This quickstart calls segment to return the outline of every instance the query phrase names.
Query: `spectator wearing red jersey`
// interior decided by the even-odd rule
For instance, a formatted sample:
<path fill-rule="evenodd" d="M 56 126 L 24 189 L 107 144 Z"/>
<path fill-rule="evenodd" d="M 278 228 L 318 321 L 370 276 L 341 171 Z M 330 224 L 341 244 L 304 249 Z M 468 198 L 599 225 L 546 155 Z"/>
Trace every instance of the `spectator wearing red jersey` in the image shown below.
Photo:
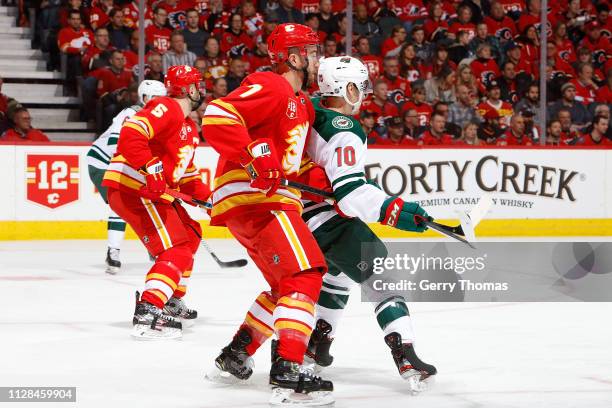
<path fill-rule="evenodd" d="M 197 56 L 202 56 L 204 53 L 204 45 L 207 39 L 211 34 L 199 27 L 199 20 L 200 16 L 197 10 L 191 8 L 186 11 L 186 25 L 182 32 L 185 42 L 187 46 L 187 50 L 192 52 Z"/>
<path fill-rule="evenodd" d="M 230 16 L 228 29 L 223 32 L 220 44 L 222 53 L 226 53 L 235 47 L 243 46 L 247 49 L 251 50 L 254 46 L 253 40 L 243 29 L 242 15 L 235 13 Z"/>
<path fill-rule="evenodd" d="M 596 7 L 596 13 L 597 11 L 596 18 L 597 22 L 601 25 L 601 35 L 610 39 L 612 36 L 612 17 L 610 13 L 609 5 L 604 3 L 599 3 Z"/>
<path fill-rule="evenodd" d="M 497 38 L 502 43 L 512 40 L 517 35 L 517 30 L 514 22 L 511 18 L 507 16 L 503 6 L 500 1 L 493 1 L 491 4 L 490 16 L 486 16 L 483 21 L 487 25 L 489 33 Z"/>
<path fill-rule="evenodd" d="M 592 64 L 593 58 L 592 52 L 588 48 L 584 47 L 579 47 L 577 50 L 577 60 L 571 65 L 573 66 L 572 77 L 578 67 L 582 63 L 588 63 Z M 603 71 L 593 66 L 594 70 L 593 75 L 593 80 L 597 83 L 602 83 L 606 80 Z M 603 69 L 605 72 L 612 66 L 612 59 L 609 59 Z"/>
<path fill-rule="evenodd" d="M 361 108 L 362 111 L 368 111 L 374 113 L 376 122 L 377 122 L 378 126 L 384 126 L 384 122 L 388 117 L 399 116 L 399 112 L 397 106 L 388 101 L 388 86 L 386 81 L 382 79 L 378 79 L 374 84 L 372 96 L 363 102 Z"/>
<path fill-rule="evenodd" d="M 13 110 L 20 105 L 15 99 L 10 97 L 6 95 L 1 92 L 3 83 L 2 77 L 0 75 L 0 134 L 9 127 L 9 114 L 12 115 Z"/>
<path fill-rule="evenodd" d="M 449 103 L 456 102 L 455 87 L 457 77 L 455 71 L 445 65 L 436 76 L 425 81 L 424 85 L 426 93 L 426 101 L 431 104 L 441 101 Z"/>
<path fill-rule="evenodd" d="M 3 133 L 0 137 L 0 141 L 16 143 L 33 141 L 48 142 L 49 138 L 45 134 L 38 130 L 33 128 L 31 124 L 32 120 L 30 113 L 25 107 L 19 107 L 12 113 L 12 120 L 14 125 Z"/>
<path fill-rule="evenodd" d="M 448 33 L 448 37 L 452 39 L 456 39 L 460 31 L 464 31 L 468 32 L 469 40 L 475 37 L 476 33 L 476 27 L 472 20 L 472 11 L 468 5 L 462 5 L 458 8 L 457 13 L 458 15 L 456 20 L 450 25 Z"/>
<path fill-rule="evenodd" d="M 430 41 L 436 41 L 445 38 L 449 28 L 448 22 L 443 18 L 445 13 L 442 1 L 435 1 L 431 3 L 429 11 L 429 18 L 426 19 L 423 25 L 426 37 Z"/>
<path fill-rule="evenodd" d="M 501 99 L 506 102 L 510 103 L 512 105 L 516 104 L 519 100 L 519 94 L 514 63 L 507 61 L 502 64 L 501 75 L 497 80 L 500 85 L 501 95 Z"/>
<path fill-rule="evenodd" d="M 503 8 L 505 13 L 511 18 L 516 21 L 520 16 L 523 12 L 527 10 L 525 0 L 499 0 Z"/>
<path fill-rule="evenodd" d="M 74 10 L 69 12 L 68 19 L 68 26 L 61 29 L 58 34 L 58 46 L 61 52 L 67 56 L 66 77 L 65 89 L 64 92 L 69 95 L 76 95 L 76 78 L 82 74 L 81 61 L 81 56 L 92 43 L 93 45 L 94 35 L 90 30 L 82 28 L 81 23 L 81 15 L 79 11 Z"/>
<path fill-rule="evenodd" d="M 168 13 L 163 7 L 157 6 L 153 12 L 153 24 L 149 25 L 145 30 L 145 37 L 146 45 L 152 50 L 162 54 L 166 52 L 170 45 L 170 38 L 172 31 L 166 27 L 168 17 Z"/>
<path fill-rule="evenodd" d="M 370 46 L 369 41 L 365 36 L 360 36 L 357 40 L 356 44 L 357 52 L 356 58 L 357 56 L 366 66 L 368 70 L 369 76 L 372 83 L 381 75 L 382 69 L 382 60 L 378 55 L 374 55 L 370 53 Z"/>
<path fill-rule="evenodd" d="M 451 135 L 445 133 L 446 123 L 444 116 L 438 113 L 434 113 L 431 118 L 430 129 L 424 132 L 420 139 L 418 143 L 420 145 L 450 145 L 455 144 Z"/>
<path fill-rule="evenodd" d="M 499 116 L 500 125 L 504 128 L 509 125 L 510 118 L 513 114 L 513 110 L 512 105 L 501 100 L 501 90 L 498 82 L 494 80 L 489 83 L 487 87 L 487 98 L 477 106 L 477 113 L 482 117 L 486 117 L 488 112 L 495 111 Z"/>
<path fill-rule="evenodd" d="M 59 13 L 59 26 L 62 27 L 70 26 L 70 13 L 73 11 L 77 11 L 80 15 L 82 22 L 88 22 L 87 13 L 87 9 L 83 5 L 82 0 L 67 0 L 65 6 L 60 8 Z"/>
<path fill-rule="evenodd" d="M 561 146 L 562 144 L 561 138 L 562 130 L 561 123 L 558 119 L 554 119 L 549 121 L 547 125 L 546 146 Z"/>
<path fill-rule="evenodd" d="M 423 0 L 397 0 L 393 2 L 387 2 L 387 7 L 389 7 L 393 13 L 403 21 L 407 30 L 410 30 L 411 26 L 418 20 L 421 20 L 427 17 L 428 11 L 424 5 Z"/>
<path fill-rule="evenodd" d="M 133 30 L 130 36 L 130 48 L 123 51 L 124 55 L 126 59 L 126 63 L 125 68 L 130 70 L 138 64 L 138 58 L 139 36 L 139 30 Z"/>
<path fill-rule="evenodd" d="M 114 7 L 114 0 L 99 0 L 98 5 L 93 7 L 92 8 L 89 14 L 89 26 L 94 30 L 100 27 L 105 27 L 109 23 L 110 19 L 108 14 Z"/>
<path fill-rule="evenodd" d="M 197 57 L 194 53 L 188 50 L 181 31 L 176 31 L 172 33 L 170 40 L 170 47 L 163 55 L 162 59 L 164 74 L 166 73 L 169 67 L 181 65 L 193 66 L 194 63 Z"/>
<path fill-rule="evenodd" d="M 518 114 L 513 114 L 510 121 L 510 126 L 506 130 L 497 140 L 496 144 L 499 146 L 528 146 L 533 144 L 531 140 L 526 136 L 525 131 L 525 127 L 524 118 Z"/>
<path fill-rule="evenodd" d="M 565 22 L 559 21 L 555 26 L 553 30 L 552 42 L 555 44 L 558 56 L 566 62 L 571 64 L 576 61 L 576 55 L 573 43 L 569 40 L 568 35 L 567 26 Z"/>
<path fill-rule="evenodd" d="M 157 3 L 158 7 L 164 8 L 168 14 L 168 24 L 172 30 L 181 30 L 185 28 L 187 19 L 186 15 L 186 11 L 190 8 L 194 6 L 193 0 L 163 0 Z"/>
<path fill-rule="evenodd" d="M 269 58 L 267 43 L 266 41 L 262 41 L 257 44 L 253 53 L 247 56 L 248 68 L 248 73 L 263 71 L 267 71 L 271 70 L 271 62 Z"/>
<path fill-rule="evenodd" d="M 217 78 L 224 77 L 228 70 L 228 61 L 225 55 L 221 54 L 219 42 L 213 35 L 206 40 L 204 58 L 206 59 L 210 76 L 210 78 Z"/>
<path fill-rule="evenodd" d="M 609 69 L 607 73 L 606 84 L 599 88 L 596 94 L 596 100 L 603 103 L 612 104 L 612 69 Z"/>
<path fill-rule="evenodd" d="M 478 88 L 481 94 L 485 94 L 487 86 L 501 74 L 498 66 L 494 59 L 492 59 L 491 46 L 485 42 L 479 45 L 476 53 L 477 57 L 470 65 L 473 73 L 476 79 Z"/>
<path fill-rule="evenodd" d="M 612 54 L 612 44 L 609 37 L 603 36 L 601 34 L 601 24 L 596 20 L 587 23 L 585 27 L 586 35 L 579 46 L 587 48 L 592 52 L 593 64 L 598 68 L 603 67 L 608 59 L 610 54 Z"/>
<path fill-rule="evenodd" d="M 569 81 L 574 85 L 576 92 L 575 100 L 585 105 L 588 105 L 596 101 L 596 91 L 598 87 L 593 80 L 593 66 L 589 63 L 579 63 L 577 70 L 578 77 Z"/>
<path fill-rule="evenodd" d="M 131 30 L 125 26 L 123 11 L 119 9 L 112 9 L 109 13 L 110 22 L 107 26 L 109 33 L 110 41 L 113 46 L 118 49 L 123 50 L 129 49 L 130 45 Z"/>
<path fill-rule="evenodd" d="M 433 112 L 432 106 L 425 102 L 426 98 L 426 95 L 424 87 L 422 83 L 421 84 L 415 83 L 412 89 L 412 100 L 405 103 L 402 107 L 402 116 L 405 111 L 411 109 L 415 110 L 417 113 L 419 126 L 426 126 L 429 122 L 431 115 Z"/>
<path fill-rule="evenodd" d="M 507 59 L 515 64 L 515 72 L 519 74 L 524 72 L 533 78 L 535 78 L 535 70 L 533 66 L 531 61 L 527 58 L 523 56 L 522 47 L 517 43 L 513 41 L 509 41 L 504 48 Z"/>
<path fill-rule="evenodd" d="M 407 146 L 413 146 L 417 144 L 417 140 L 410 136 L 404 133 L 404 128 L 402 119 L 399 117 L 391 117 L 386 120 L 385 123 L 387 131 L 387 137 L 377 139 L 376 144 L 382 145 L 390 147 Z"/>
<path fill-rule="evenodd" d="M 327 33 L 319 29 L 319 19 L 317 14 L 315 13 L 309 13 L 305 15 L 305 22 L 304 24 L 309 27 L 315 32 L 317 33 L 321 42 L 323 42 L 327 37 Z"/>
<path fill-rule="evenodd" d="M 540 32 L 541 10 L 541 0 L 527 0 L 527 10 L 522 13 L 517 23 L 517 28 L 520 33 L 524 33 L 528 26 L 533 26 L 536 32 Z M 555 24 L 557 19 L 552 9 L 549 9 L 547 16 L 547 32 L 550 36 L 552 28 Z"/>
<path fill-rule="evenodd" d="M 255 5 L 253 0 L 246 0 L 242 2 L 241 12 L 243 19 L 244 24 L 244 28 L 247 34 L 252 37 L 257 38 L 257 41 L 261 41 L 261 37 L 263 33 L 263 25 L 264 19 L 262 15 L 258 13 Z"/>
<path fill-rule="evenodd" d="M 413 44 L 409 43 L 405 43 L 402 47 L 399 55 L 400 71 L 400 75 L 405 78 L 411 83 L 412 83 L 422 78 L 423 67 L 418 60 L 416 56 L 416 52 Z"/>
<path fill-rule="evenodd" d="M 612 141 L 606 138 L 606 134 L 608 130 L 609 124 L 609 118 L 607 118 L 602 115 L 596 115 L 593 120 L 592 130 L 582 136 L 577 144 L 585 146 L 600 146 L 608 148 L 612 146 Z"/>
<path fill-rule="evenodd" d="M 336 17 L 338 21 L 338 30 L 330 35 L 332 37 L 336 40 L 337 45 L 339 54 L 342 55 L 346 54 L 346 35 L 348 26 L 348 22 L 346 13 L 339 13 Z"/>
<path fill-rule="evenodd" d="M 519 42 L 522 48 L 522 53 L 523 57 L 531 61 L 533 61 L 535 66 L 538 64 L 540 56 L 540 47 L 539 32 L 537 30 L 535 25 L 529 25 L 522 34 L 517 37 L 516 41 Z M 537 77 L 539 71 L 535 70 L 534 72 Z"/>
<path fill-rule="evenodd" d="M 396 56 L 399 54 L 402 44 L 406 41 L 407 33 L 405 28 L 401 25 L 397 25 L 392 28 L 390 37 L 383 41 L 381 48 L 381 54 L 383 58 L 387 56 Z"/>
<path fill-rule="evenodd" d="M 388 94 L 389 100 L 399 106 L 407 99 L 411 96 L 411 92 L 410 83 L 404 78 L 400 76 L 400 67 L 398 57 L 385 57 L 383 64 L 383 74 L 381 78 L 388 84 Z"/>
<path fill-rule="evenodd" d="M 87 48 L 81 59 L 83 76 L 87 76 L 89 72 L 108 65 L 110 56 L 109 52 L 115 49 L 111 45 L 107 28 L 101 27 L 96 30 L 94 36 L 94 43 Z"/>
<path fill-rule="evenodd" d="M 139 15 L 139 0 L 133 0 L 130 2 L 122 2 L 121 11 L 122 9 L 124 20 L 124 26 L 129 29 L 134 30 L 138 29 Z M 145 2 L 145 26 L 153 20 L 153 14 L 149 4 L 152 2 Z"/>
<path fill-rule="evenodd" d="M 114 50 L 111 55 L 109 66 L 101 68 L 93 72 L 92 75 L 98 78 L 98 85 L 97 92 L 103 104 L 103 114 L 101 128 L 106 129 L 110 124 L 115 115 L 121 110 L 121 106 L 127 99 L 128 95 L 127 90 L 132 80 L 132 72 L 125 69 L 125 58 L 120 50 Z"/>

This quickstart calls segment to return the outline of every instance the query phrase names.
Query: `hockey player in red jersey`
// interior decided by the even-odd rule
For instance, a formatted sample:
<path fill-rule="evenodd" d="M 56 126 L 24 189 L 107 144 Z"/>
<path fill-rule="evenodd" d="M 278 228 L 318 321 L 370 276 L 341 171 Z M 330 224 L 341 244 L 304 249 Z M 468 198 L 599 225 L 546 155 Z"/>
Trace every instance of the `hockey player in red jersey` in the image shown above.
<path fill-rule="evenodd" d="M 188 66 L 174 66 L 169 68 L 165 81 L 168 97 L 160 97 L 147 103 L 143 109 L 125 121 L 121 129 L 116 155 L 112 160 L 104 177 L 103 185 L 108 187 L 108 202 L 112 209 L 131 226 L 148 250 L 156 259 L 145 279 L 145 289 L 137 303 L 133 321 L 134 325 L 133 336 L 148 338 L 174 338 L 182 336 L 182 323 L 193 322 L 198 312 L 186 308 L 182 299 L 186 291 L 186 283 L 191 273 L 194 255 L 201 241 L 201 228 L 198 222 L 190 218 L 185 209 L 166 192 L 168 188 L 180 191 L 201 200 L 208 200 L 211 191 L 202 181 L 198 170 L 193 163 L 194 152 L 199 140 L 197 127 L 188 115 L 199 107 L 204 97 L 199 88 L 201 80 L 200 72 Z"/>
<path fill-rule="evenodd" d="M 301 370 L 303 357 L 314 323 L 314 308 L 327 267 L 320 249 L 300 215 L 302 207 L 298 190 L 279 188 L 281 178 L 295 177 L 300 168 L 304 147 L 315 115 L 311 101 L 299 90 L 307 85 L 309 75 L 315 76 L 318 66 L 319 38 L 310 28 L 299 24 L 280 24 L 268 38 L 268 48 L 274 72 L 259 72 L 249 75 L 236 90 L 225 97 L 212 101 L 208 106 L 203 119 L 203 133 L 210 144 L 220 155 L 213 194 L 212 225 L 226 225 L 238 241 L 244 246 L 270 286 L 270 290 L 258 296 L 230 344 L 222 350 L 215 362 L 218 370 L 244 380 L 252 374 L 252 355 L 274 331 L 279 340 L 278 358 L 273 361 L 270 373 L 270 382 L 275 388 L 272 403 L 292 396 L 292 389 L 308 395 L 308 400 L 331 399 L 332 384 Z"/>

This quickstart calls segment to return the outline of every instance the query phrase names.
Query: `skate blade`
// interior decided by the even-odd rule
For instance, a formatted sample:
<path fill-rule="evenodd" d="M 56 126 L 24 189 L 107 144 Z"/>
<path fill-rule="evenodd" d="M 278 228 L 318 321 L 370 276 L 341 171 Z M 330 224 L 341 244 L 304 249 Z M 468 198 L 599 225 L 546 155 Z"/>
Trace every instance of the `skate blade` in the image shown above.
<path fill-rule="evenodd" d="M 161 330 L 153 330 L 148 326 L 138 324 L 133 327 L 131 335 L 134 338 L 138 340 L 163 340 L 180 339 L 182 336 L 182 330 L 178 329 L 170 328 L 165 328 Z"/>
<path fill-rule="evenodd" d="M 412 395 L 417 395 L 429 389 L 434 383 L 434 376 L 428 376 L 423 379 L 423 374 L 419 371 L 411 369 L 405 372 L 400 376 L 408 382 L 410 391 Z"/>
<path fill-rule="evenodd" d="M 333 407 L 335 402 L 331 391 L 320 391 L 308 393 L 297 393 L 290 389 L 278 388 L 279 387 L 272 389 L 272 396 L 269 402 L 271 407 Z"/>
<path fill-rule="evenodd" d="M 245 380 L 240 379 L 229 373 L 225 371 L 220 370 L 216 365 L 215 367 L 205 374 L 205 378 L 209 381 L 217 384 L 230 385 L 234 385 L 247 384 L 250 382 L 250 378 Z"/>
<path fill-rule="evenodd" d="M 118 267 L 111 266 L 107 266 L 106 270 L 104 271 L 108 274 L 112 275 L 116 275 L 120 270 L 120 268 Z"/>

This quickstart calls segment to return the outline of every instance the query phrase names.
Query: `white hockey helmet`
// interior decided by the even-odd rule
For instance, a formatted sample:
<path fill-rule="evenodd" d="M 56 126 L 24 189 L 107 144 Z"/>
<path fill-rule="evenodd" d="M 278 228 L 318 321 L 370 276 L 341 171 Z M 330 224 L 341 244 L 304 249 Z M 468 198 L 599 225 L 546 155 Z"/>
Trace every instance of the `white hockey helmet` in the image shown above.
<path fill-rule="evenodd" d="M 157 96 L 166 96 L 167 94 L 166 87 L 162 82 L 154 80 L 143 80 L 139 85 L 137 90 L 139 99 L 139 103 L 143 105 L 145 104 L 144 97 L 147 96 L 149 100 Z"/>
<path fill-rule="evenodd" d="M 346 102 L 353 107 L 353 114 L 357 113 L 366 94 L 371 93 L 372 89 L 367 68 L 358 58 L 346 56 L 340 57 L 321 58 L 318 73 L 318 85 L 322 96 L 328 96 L 343 97 Z M 357 102 L 350 102 L 347 96 L 347 88 L 349 83 L 353 83 L 357 88 L 359 92 L 359 97 Z"/>

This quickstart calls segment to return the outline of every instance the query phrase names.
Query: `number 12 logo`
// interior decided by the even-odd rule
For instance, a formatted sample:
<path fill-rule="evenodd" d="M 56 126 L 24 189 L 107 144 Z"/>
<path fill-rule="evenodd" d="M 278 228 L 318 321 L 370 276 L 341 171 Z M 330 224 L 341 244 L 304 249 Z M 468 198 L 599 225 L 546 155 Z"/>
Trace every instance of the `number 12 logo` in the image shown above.
<path fill-rule="evenodd" d="M 41 155 L 29 154 L 26 159 L 27 165 L 26 173 L 27 193 L 27 199 L 31 201 L 53 209 L 77 200 L 79 195 L 79 155 Z"/>

